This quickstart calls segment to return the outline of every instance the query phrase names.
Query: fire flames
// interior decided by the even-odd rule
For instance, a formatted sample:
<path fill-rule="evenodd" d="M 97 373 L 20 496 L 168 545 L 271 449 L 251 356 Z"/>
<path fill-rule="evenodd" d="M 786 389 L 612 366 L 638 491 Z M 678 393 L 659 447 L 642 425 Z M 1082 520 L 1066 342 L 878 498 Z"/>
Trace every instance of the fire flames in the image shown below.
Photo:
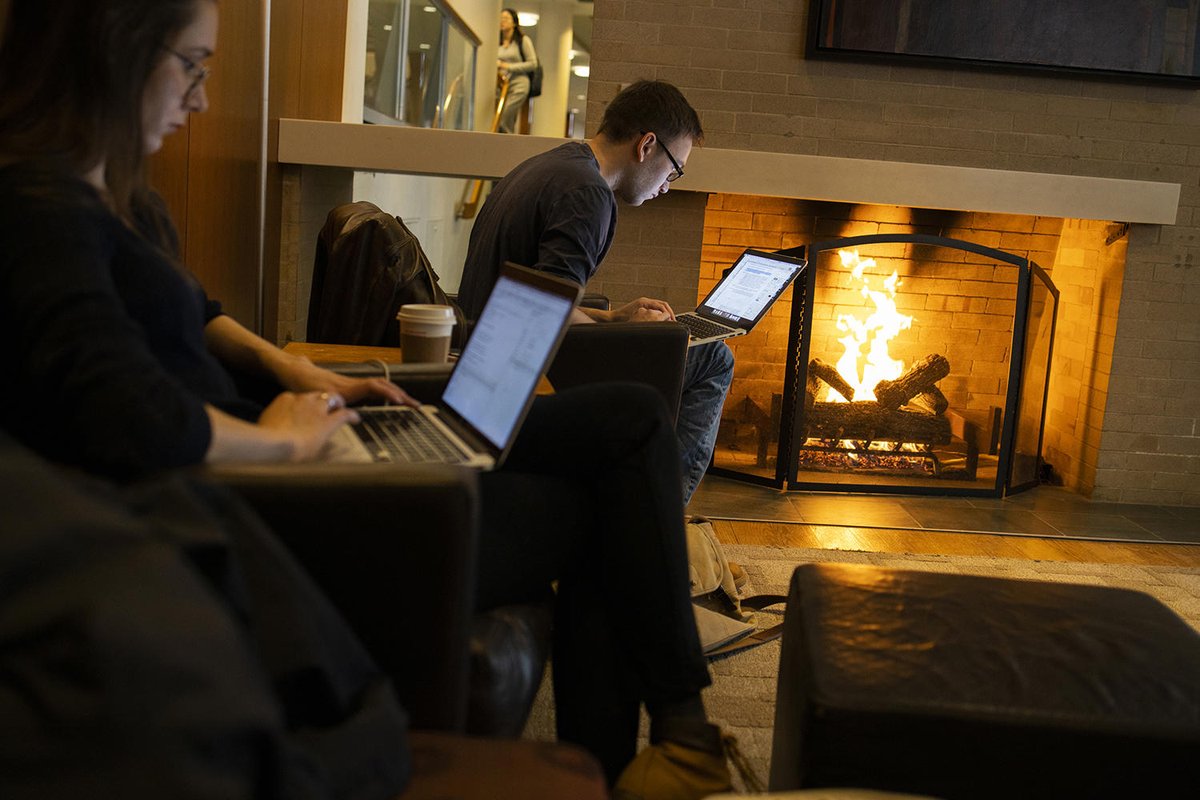
<path fill-rule="evenodd" d="M 867 271 L 877 266 L 873 258 L 860 258 L 857 250 L 839 250 L 838 254 L 843 266 L 851 271 L 851 278 L 860 285 L 859 292 L 874 306 L 874 310 L 865 320 L 853 314 L 840 314 L 837 319 L 837 329 L 847 334 L 838 340 L 845 350 L 835 365 L 838 371 L 854 390 L 853 401 L 875 400 L 874 388 L 880 380 L 894 380 L 903 374 L 905 364 L 889 355 L 889 342 L 902 331 L 911 328 L 914 318 L 898 312 L 895 300 L 897 287 L 902 283 L 895 271 L 880 281 L 878 276 L 874 276 L 879 288 L 871 289 L 872 277 Z M 838 393 L 831 390 L 827 392 L 827 400 L 846 401 Z"/>
<path fill-rule="evenodd" d="M 942 354 L 932 353 L 908 366 L 890 355 L 889 344 L 902 332 L 912 328 L 915 318 L 897 311 L 897 292 L 901 282 L 896 270 L 887 275 L 872 258 L 862 258 L 856 250 L 838 250 L 842 267 L 848 271 L 845 284 L 866 301 L 841 304 L 853 308 L 835 319 L 842 351 L 834 366 L 818 356 L 809 361 L 804 415 L 806 437 L 798 452 L 798 467 L 823 472 L 865 471 L 874 474 L 904 475 L 965 476 L 974 480 L 975 456 L 955 443 L 952 424 L 947 418 L 948 400 L 935 383 L 949 373 L 949 360 Z"/>

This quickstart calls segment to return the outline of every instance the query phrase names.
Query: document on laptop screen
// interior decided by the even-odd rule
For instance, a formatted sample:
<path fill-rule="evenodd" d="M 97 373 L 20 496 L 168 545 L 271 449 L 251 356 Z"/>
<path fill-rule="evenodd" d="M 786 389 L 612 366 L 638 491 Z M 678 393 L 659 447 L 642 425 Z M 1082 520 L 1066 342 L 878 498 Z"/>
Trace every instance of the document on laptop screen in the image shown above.
<path fill-rule="evenodd" d="M 731 320 L 755 320 L 766 306 L 773 300 L 791 278 L 794 268 L 791 264 L 766 258 L 752 253 L 748 253 L 743 256 L 733 272 L 704 304 L 707 309 Z"/>
<path fill-rule="evenodd" d="M 550 350 L 555 344 L 564 321 L 574 305 L 569 299 L 542 291 L 501 275 L 443 394 L 442 401 L 452 408 L 497 447 L 504 446 L 539 378 Z"/>

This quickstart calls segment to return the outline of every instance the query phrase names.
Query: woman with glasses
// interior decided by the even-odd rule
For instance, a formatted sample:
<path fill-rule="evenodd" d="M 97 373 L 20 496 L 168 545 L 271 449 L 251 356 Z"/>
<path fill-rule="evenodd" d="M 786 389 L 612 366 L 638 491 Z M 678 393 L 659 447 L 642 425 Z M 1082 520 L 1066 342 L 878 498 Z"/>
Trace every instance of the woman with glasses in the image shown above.
<path fill-rule="evenodd" d="M 205 61 L 216 47 L 217 4 L 211 0 L 177 0 L 161 3 L 52 3 L 44 13 L 14 1 L 0 62 L 0 194 L 32 220 L 4 236 L 6 244 L 26 239 L 24 257 L 41 257 L 43 268 L 26 268 L 5 284 L 3 331 L 28 360 L 20 392 L 6 392 L 0 403 L 7 419 L 75 421 L 36 429 L 36 447 L 53 457 L 83 463 L 121 474 L 200 462 L 304 460 L 315 456 L 335 429 L 355 417 L 344 403 L 371 398 L 405 403 L 407 395 L 383 379 L 349 380 L 284 354 L 225 315 L 175 259 L 176 235 L 160 201 L 144 183 L 145 157 L 161 148 L 165 137 L 186 125 L 189 115 L 207 109 Z M 276 382 L 287 389 L 263 410 L 241 397 L 224 367 L 233 366 Z M 116 30 L 162 31 L 159 41 L 116 42 Z M 198 391 L 188 391 L 177 377 L 154 367 L 165 362 L 195 380 Z M 130 407 L 146 410 L 145 419 L 130 418 Z M 1 215 L 13 225 L 19 217 L 15 209 Z M 36 35 L 22 35 L 35 24 L 42 26 Z"/>
<path fill-rule="evenodd" d="M 208 104 L 204 83 L 217 38 L 216 0 L 7 0 L 0 7 L 0 271 L 0 335 L 10 349 L 0 413 L 0 446 L 11 469 L 10 435 L 44 457 L 108 478 L 151 477 L 168 467 L 220 460 L 300 459 L 311 455 L 352 414 L 320 395 L 404 397 L 385 382 L 343 382 L 308 365 L 286 361 L 218 310 L 176 260 L 174 229 L 143 178 L 145 157 Z M 32 554 L 8 598 L 32 600 L 31 620 L 48 619 L 47 628 L 3 641 L 0 691 L 25 712 L 7 716 L 0 796 L 53 797 L 88 793 L 117 797 L 306 797 L 381 798 L 399 794 L 408 778 L 407 719 L 386 679 L 324 597 L 256 520 L 224 494 L 169 473 L 138 483 L 117 499 L 114 487 L 80 477 L 74 490 L 41 460 L 19 454 L 30 497 L 10 508 L 5 532 Z M 263 411 L 239 396 L 221 362 L 242 362 L 304 391 L 285 392 Z"/>
<path fill-rule="evenodd" d="M 204 462 L 314 459 L 331 432 L 356 416 L 344 404 L 370 397 L 406 403 L 407 395 L 386 380 L 349 380 L 287 355 L 222 314 L 178 261 L 174 228 L 144 177 L 145 158 L 207 105 L 205 60 L 216 50 L 217 0 L 10 0 L 0 47 L 0 336 L 9 348 L 6 391 L 0 393 L 0 427 L 40 455 L 109 478 L 140 476 Z M 558 581 L 554 648 L 557 716 L 582 732 L 613 778 L 634 756 L 640 705 L 650 711 L 655 741 L 634 764 L 637 782 L 675 787 L 636 796 L 698 798 L 730 787 L 718 729 L 707 722 L 699 691 L 711 681 L 700 649 L 689 597 L 678 454 L 662 399 L 648 386 L 612 384 L 566 391 L 536 401 L 503 469 L 482 475 L 477 610 L 544 597 L 553 581 Z M 285 389 L 265 408 L 238 392 L 233 370 L 275 380 Z M 328 758 L 391 757 L 379 741 L 318 754 Z M 361 797 L 394 797 L 398 787 L 380 784 Z M 635 581 L 638 591 L 614 591 L 615 582 Z M 344 763 L 330 764 L 330 773 L 346 778 Z"/>

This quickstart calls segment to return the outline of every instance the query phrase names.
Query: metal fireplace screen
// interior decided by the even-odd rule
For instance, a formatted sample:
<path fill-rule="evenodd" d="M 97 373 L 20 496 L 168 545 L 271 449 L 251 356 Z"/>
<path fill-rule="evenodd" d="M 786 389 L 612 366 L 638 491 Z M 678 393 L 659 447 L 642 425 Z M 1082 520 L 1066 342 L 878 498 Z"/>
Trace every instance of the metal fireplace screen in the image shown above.
<path fill-rule="evenodd" d="M 774 459 L 762 457 L 766 447 L 759 447 L 760 470 L 715 465 L 713 473 L 794 490 L 997 496 L 1032 487 L 1038 482 L 1058 293 L 1045 270 L 1028 259 L 971 242 L 921 234 L 884 234 L 836 239 L 784 252 L 808 257 L 809 267 L 793 287 L 781 392 L 773 398 L 771 434 L 777 436 Z"/>

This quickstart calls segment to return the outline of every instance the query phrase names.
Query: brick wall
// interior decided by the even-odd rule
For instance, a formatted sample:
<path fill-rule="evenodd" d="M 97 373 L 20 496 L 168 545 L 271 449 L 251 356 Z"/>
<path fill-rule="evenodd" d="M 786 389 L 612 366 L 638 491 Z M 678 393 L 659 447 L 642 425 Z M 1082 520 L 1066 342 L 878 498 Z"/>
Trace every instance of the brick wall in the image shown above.
<path fill-rule="evenodd" d="M 589 291 L 605 294 L 616 304 L 645 296 L 667 300 L 675 309 L 688 310 L 694 306 L 698 265 L 700 261 L 702 225 L 706 196 L 694 193 L 670 192 L 638 208 L 621 206 L 618 210 L 617 234 L 602 267 L 589 285 Z"/>
<path fill-rule="evenodd" d="M 280 291 L 278 299 L 278 323 L 274 334 L 276 342 L 305 341 L 316 245 L 318 236 L 330 211 L 340 205 L 353 201 L 353 172 L 339 168 L 287 166 L 281 170 L 282 217 L 280 247 Z"/>
<path fill-rule="evenodd" d="M 1061 298 L 1056 330 L 1053 373 L 1047 407 L 1047 426 L 1043 449 L 1044 456 L 1063 477 L 1065 485 L 1088 495 L 1093 493 L 1107 405 L 1117 320 L 1128 241 L 1117 226 L 1101 222 L 1068 220 L 1064 223 L 1052 273 Z M 1127 439 L 1116 429 L 1107 434 L 1111 448 L 1127 451 L 1137 447 L 1136 435 Z"/>
<path fill-rule="evenodd" d="M 728 341 L 735 354 L 735 379 L 727 398 L 718 435 L 717 465 L 760 472 L 764 476 L 774 477 L 776 429 L 779 421 L 779 399 L 782 394 L 792 305 L 790 289 L 778 300 L 750 334 Z M 714 194 L 708 196 L 697 292 L 693 294 L 689 308 L 711 290 L 721 275 L 747 247 L 775 250 L 810 243 L 821 213 L 836 213 L 846 207 L 842 205 L 781 198 Z"/>
<path fill-rule="evenodd" d="M 1116 501 L 1200 505 L 1200 415 L 1200 211 L 1200 92 L 1175 86 L 1124 83 L 1105 79 L 805 60 L 803 54 L 808 0 L 596 0 L 588 114 L 592 134 L 605 104 L 623 83 L 648 76 L 679 84 L 700 112 L 708 146 L 1172 182 L 1183 187 L 1175 226 L 1135 225 L 1129 235 L 1124 271 L 1119 277 L 1094 268 L 1112 279 L 1100 304 L 1107 312 L 1119 305 L 1106 406 L 1089 400 L 1093 387 L 1079 395 L 1068 428 L 1082 423 L 1100 437 L 1074 456 L 1096 466 L 1092 498 Z M 622 209 L 617 244 L 600 277 L 628 269 L 626 245 L 653 240 L 658 218 L 654 206 L 666 198 L 639 209 Z M 674 296 L 694 294 L 700 267 L 683 248 L 673 248 L 653 268 L 669 278 L 655 282 Z M 673 230 L 704 229 L 704 203 L 686 203 L 673 194 Z M 621 292 L 637 293 L 637 285 L 620 283 Z M 1106 332 L 1096 329 L 1102 349 Z"/>

